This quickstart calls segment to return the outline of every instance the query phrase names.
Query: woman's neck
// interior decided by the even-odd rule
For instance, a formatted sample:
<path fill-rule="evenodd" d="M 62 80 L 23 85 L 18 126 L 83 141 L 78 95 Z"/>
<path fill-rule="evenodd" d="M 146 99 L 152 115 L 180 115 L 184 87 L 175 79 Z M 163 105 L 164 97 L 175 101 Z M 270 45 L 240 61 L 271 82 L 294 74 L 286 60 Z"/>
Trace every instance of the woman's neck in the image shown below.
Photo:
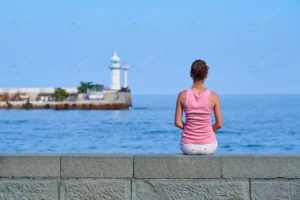
<path fill-rule="evenodd" d="M 193 86 L 193 87 L 199 89 L 197 88 L 201 89 L 199 88 L 204 88 L 205 87 L 204 84 L 204 80 L 200 80 L 198 81 L 194 81 Z"/>

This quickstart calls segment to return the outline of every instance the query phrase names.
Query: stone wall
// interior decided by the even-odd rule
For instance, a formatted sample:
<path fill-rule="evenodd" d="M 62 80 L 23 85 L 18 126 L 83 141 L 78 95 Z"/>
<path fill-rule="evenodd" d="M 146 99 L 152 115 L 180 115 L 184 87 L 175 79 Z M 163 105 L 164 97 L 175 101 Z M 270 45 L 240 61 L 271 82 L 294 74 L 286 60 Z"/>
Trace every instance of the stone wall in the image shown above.
<path fill-rule="evenodd" d="M 300 156 L 296 155 L 224 155 L 202 156 L 189 156 L 177 154 L 155 155 L 77 154 L 50 155 L 46 154 L 32 155 L 28 154 L 1 154 L 0 159 L 0 200 L 12 199 L 79 200 L 102 200 L 173 200 L 177 199 L 194 200 L 243 200 L 300 200 Z"/>
<path fill-rule="evenodd" d="M 118 97 L 120 102 L 126 102 L 124 103 L 130 107 L 132 106 L 132 102 L 131 93 L 129 92 L 118 92 Z"/>

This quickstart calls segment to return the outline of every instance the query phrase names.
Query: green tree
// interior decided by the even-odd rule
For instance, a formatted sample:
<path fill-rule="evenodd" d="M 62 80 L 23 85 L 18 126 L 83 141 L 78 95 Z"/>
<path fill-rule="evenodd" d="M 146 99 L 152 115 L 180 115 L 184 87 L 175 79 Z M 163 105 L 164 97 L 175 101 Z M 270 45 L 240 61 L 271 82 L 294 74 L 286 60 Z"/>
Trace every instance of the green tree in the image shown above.
<path fill-rule="evenodd" d="M 79 93 L 86 93 L 87 91 L 87 90 L 95 88 L 94 87 L 94 86 L 93 82 L 81 82 L 79 87 L 77 88 Z"/>
<path fill-rule="evenodd" d="M 57 101 L 62 101 L 70 96 L 69 95 L 67 92 L 65 92 L 67 91 L 61 88 L 56 88 L 54 93 L 52 94 L 52 98 L 53 98 Z"/>

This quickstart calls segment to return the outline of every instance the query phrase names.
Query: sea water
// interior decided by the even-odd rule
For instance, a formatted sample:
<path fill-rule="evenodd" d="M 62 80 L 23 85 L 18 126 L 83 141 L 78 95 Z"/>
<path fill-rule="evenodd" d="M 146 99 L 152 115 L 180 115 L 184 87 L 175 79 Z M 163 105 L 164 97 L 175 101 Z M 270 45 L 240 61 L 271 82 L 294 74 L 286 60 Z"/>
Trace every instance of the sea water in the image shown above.
<path fill-rule="evenodd" d="M 133 153 L 137 154 L 144 153 L 181 153 L 179 146 L 181 130 L 174 126 L 174 118 L 176 99 L 176 95 L 133 95 L 133 107 L 128 110 L 70 110 L 66 111 L 44 110 L 0 110 L 0 152 L 28 152 L 33 153 L 37 152 L 50 153 Z M 300 153 L 300 95 L 220 95 L 223 120 L 223 128 L 216 132 L 219 145 L 216 153 L 233 153 L 237 154 L 250 153 L 256 154 L 277 153 Z"/>

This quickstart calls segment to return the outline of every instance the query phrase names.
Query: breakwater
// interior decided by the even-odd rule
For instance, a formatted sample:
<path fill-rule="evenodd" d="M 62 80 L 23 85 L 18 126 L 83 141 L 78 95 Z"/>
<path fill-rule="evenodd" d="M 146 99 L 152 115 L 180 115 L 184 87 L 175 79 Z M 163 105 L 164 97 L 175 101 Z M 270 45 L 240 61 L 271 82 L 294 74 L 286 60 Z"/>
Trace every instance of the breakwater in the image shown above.
<path fill-rule="evenodd" d="M 123 109 L 127 109 L 132 106 L 131 94 L 128 92 L 121 92 L 123 93 L 114 94 L 109 96 L 109 94 L 105 96 L 108 96 L 103 100 L 89 100 L 69 101 L 57 102 L 29 101 L 30 102 L 22 101 L 0 101 L 0 109 L 44 109 L 67 110 L 77 109 L 88 110 L 93 110 L 116 109 L 116 110 Z"/>
<path fill-rule="evenodd" d="M 28 103 L 24 102 L 5 102 L 1 104 L 0 105 L 0 109 L 44 109 L 65 110 L 79 109 L 83 110 L 112 109 L 127 109 L 131 107 L 131 103 L 123 102 L 118 102 L 100 101 L 102 102 L 96 101 L 82 101 L 72 102 L 66 101 L 64 102 L 32 102 Z"/>
<path fill-rule="evenodd" d="M 266 200 L 287 199 L 295 200 L 300 198 L 300 156 L 296 155 L 222 155 L 200 156 L 189 156 L 178 154 L 155 155 L 105 154 L 63 154 L 59 155 L 39 154 L 0 154 L 0 199 L 47 199 L 51 200 L 68 199 L 72 200 L 83 199 L 146 200 L 202 199 L 231 200 L 249 200 L 262 199 Z"/>

